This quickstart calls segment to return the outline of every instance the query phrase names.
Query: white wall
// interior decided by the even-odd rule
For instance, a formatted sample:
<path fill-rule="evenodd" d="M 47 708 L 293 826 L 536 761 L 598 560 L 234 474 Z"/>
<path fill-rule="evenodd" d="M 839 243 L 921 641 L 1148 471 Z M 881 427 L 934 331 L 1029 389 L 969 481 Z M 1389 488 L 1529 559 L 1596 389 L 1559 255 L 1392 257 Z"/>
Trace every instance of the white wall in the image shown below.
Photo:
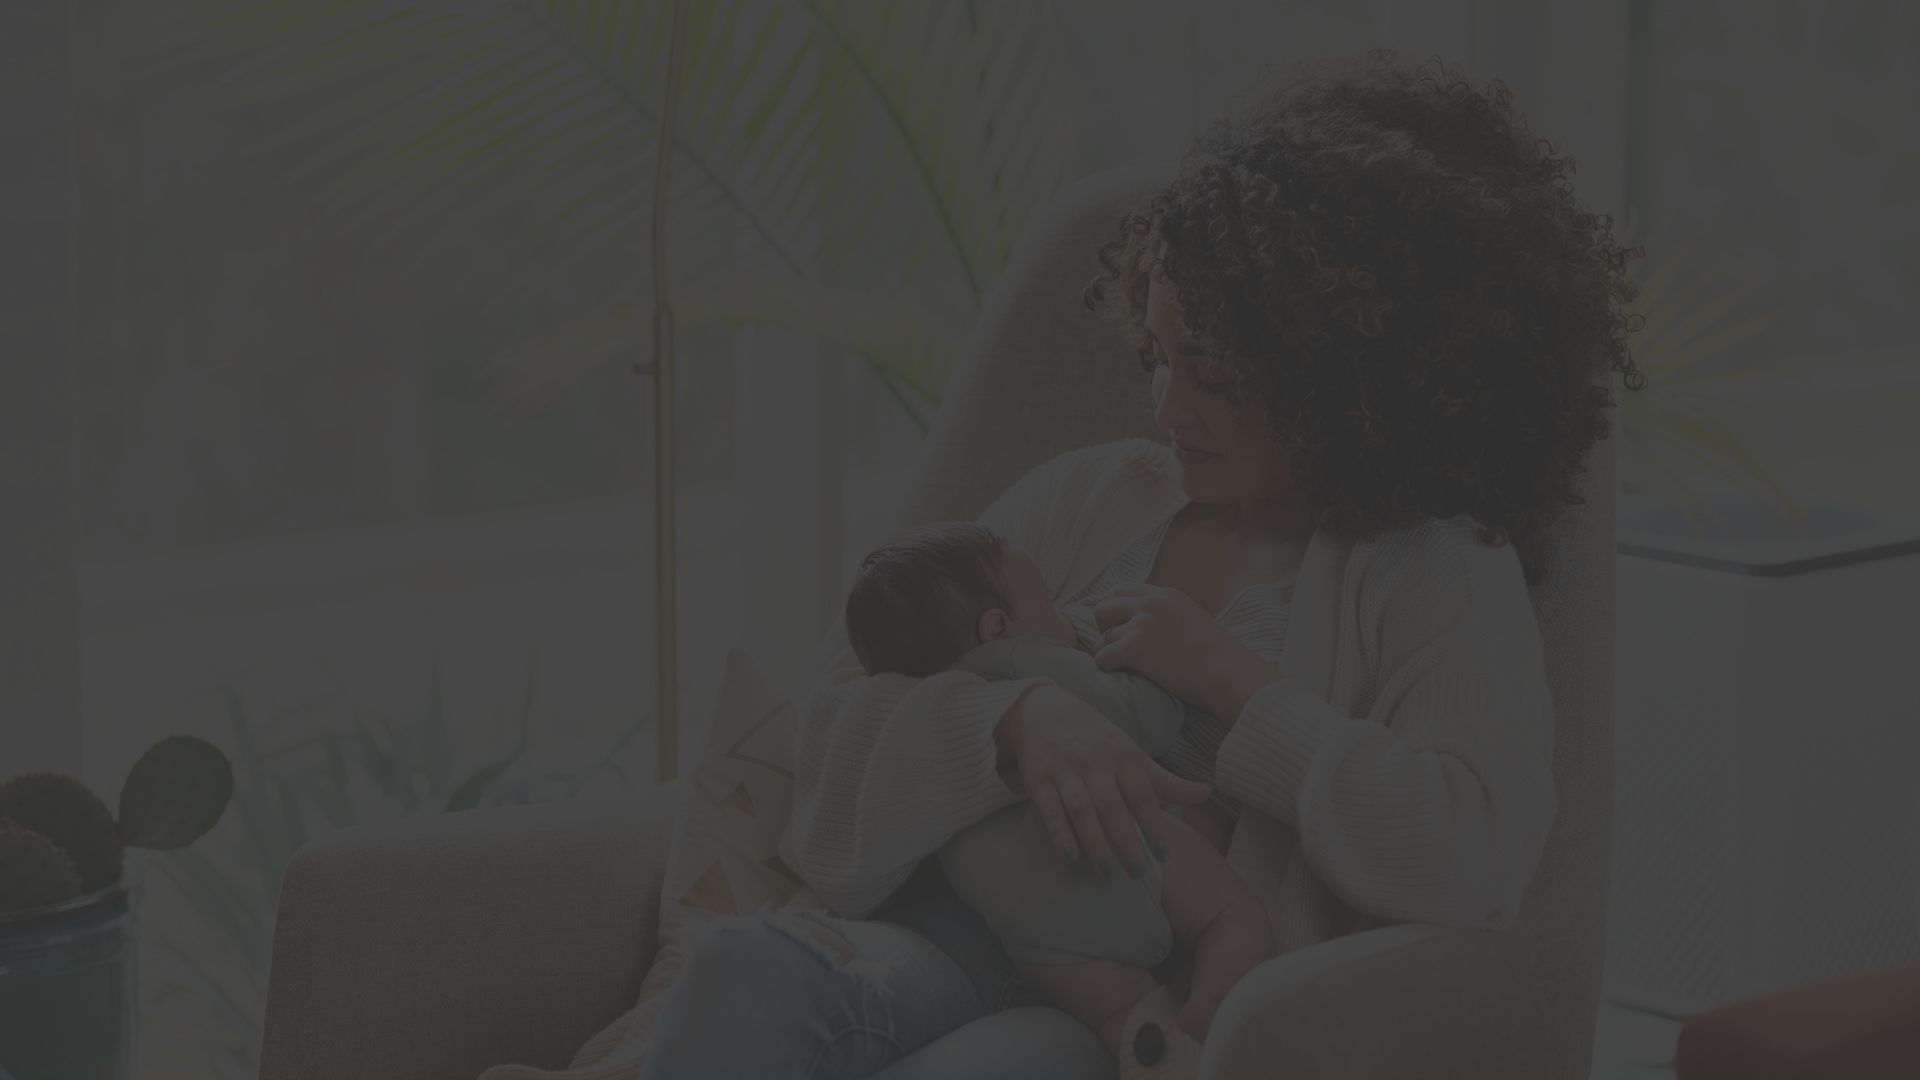
<path fill-rule="evenodd" d="M 74 504 L 70 476 L 74 416 L 72 246 L 74 221 L 72 71 L 68 10 L 59 4 L 10 4 L 0 8 L 0 142 L 6 146 L 7 167 L 0 171 L 0 359 L 8 380 L 0 398 L 0 502 L 7 522 L 0 529 L 0 776 L 36 769 L 78 770 L 81 766 L 80 697 L 73 535 Z"/>
<path fill-rule="evenodd" d="M 1207 0 L 1175 5 L 1139 1 L 1060 0 L 1058 7 L 1075 31 L 1068 36 L 1081 87 L 1085 161 L 1089 170 L 1142 158 L 1176 156 L 1195 132 L 1239 99 L 1261 92 L 1280 65 L 1385 47 L 1420 61 L 1437 56 L 1478 78 L 1499 77 L 1513 89 L 1519 106 L 1541 130 L 1573 150 L 1581 162 L 1582 182 L 1597 205 L 1611 208 L 1617 201 L 1624 133 L 1626 0 L 1539 4 L 1530 0 L 1374 0 L 1364 3 L 1273 3 L 1256 0 Z"/>

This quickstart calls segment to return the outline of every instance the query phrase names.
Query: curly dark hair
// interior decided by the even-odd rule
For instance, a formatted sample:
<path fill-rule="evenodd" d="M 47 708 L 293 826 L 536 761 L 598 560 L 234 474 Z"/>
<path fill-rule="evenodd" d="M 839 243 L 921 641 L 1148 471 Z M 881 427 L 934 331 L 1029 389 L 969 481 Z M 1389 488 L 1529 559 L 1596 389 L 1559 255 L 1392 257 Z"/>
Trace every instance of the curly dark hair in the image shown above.
<path fill-rule="evenodd" d="M 1144 324 L 1148 281 L 1157 268 L 1175 292 L 1186 328 L 1203 341 L 1237 393 L 1263 404 L 1291 459 L 1292 473 L 1324 529 L 1361 538 L 1431 517 L 1472 516 L 1491 542 L 1514 542 L 1531 579 L 1538 579 L 1534 541 L 1555 514 L 1580 500 L 1574 489 L 1588 452 L 1606 433 L 1613 397 L 1602 374 L 1610 369 L 1632 390 L 1643 384 L 1625 340 L 1640 325 L 1623 310 L 1636 294 L 1627 266 L 1643 252 L 1615 243 L 1611 217 L 1583 210 L 1570 188 L 1575 162 L 1528 128 L 1501 82 L 1478 87 L 1438 60 L 1417 66 L 1377 49 L 1350 60 L 1293 68 L 1275 92 L 1207 130 L 1190 149 L 1173 184 L 1124 218 L 1085 294 L 1088 305 L 1120 318 L 1151 367 L 1154 349 Z"/>

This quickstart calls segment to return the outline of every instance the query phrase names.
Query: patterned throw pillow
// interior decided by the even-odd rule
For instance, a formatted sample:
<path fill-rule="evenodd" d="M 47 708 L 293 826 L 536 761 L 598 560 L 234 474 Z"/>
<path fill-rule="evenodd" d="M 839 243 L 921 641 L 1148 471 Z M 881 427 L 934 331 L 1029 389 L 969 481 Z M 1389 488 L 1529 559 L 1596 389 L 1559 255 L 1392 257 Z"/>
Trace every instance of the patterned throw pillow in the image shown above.
<path fill-rule="evenodd" d="M 733 915 L 786 904 L 802 887 L 802 882 L 778 853 L 790 817 L 793 792 L 793 743 L 796 712 L 793 702 L 773 686 L 739 648 L 730 652 L 706 756 L 687 777 L 688 789 L 668 862 L 661 917 L 662 945 L 677 944 L 685 927 L 703 913 Z"/>

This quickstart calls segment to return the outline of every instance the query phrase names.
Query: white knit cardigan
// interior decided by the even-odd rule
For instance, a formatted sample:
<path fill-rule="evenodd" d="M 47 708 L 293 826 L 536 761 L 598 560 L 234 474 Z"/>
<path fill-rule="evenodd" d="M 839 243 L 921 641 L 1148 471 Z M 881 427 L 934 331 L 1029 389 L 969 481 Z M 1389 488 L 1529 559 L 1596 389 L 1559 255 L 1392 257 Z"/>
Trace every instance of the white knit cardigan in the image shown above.
<path fill-rule="evenodd" d="M 1217 754 L 1214 783 L 1243 806 L 1227 857 L 1262 899 L 1284 951 L 1389 922 L 1413 921 L 1496 929 L 1510 922 L 1539 861 L 1553 812 L 1551 708 L 1537 626 L 1516 553 L 1481 541 L 1475 523 L 1436 521 L 1357 544 L 1320 532 L 1311 539 L 1295 582 L 1279 679 L 1249 699 Z M 1018 798 L 997 768 L 993 728 L 1032 680 L 994 682 L 957 671 L 926 678 L 866 675 L 843 645 L 800 710 L 794 810 L 781 853 L 831 909 L 853 918 L 870 914 L 952 835 Z M 1133 541 L 1185 505 L 1177 462 L 1163 445 L 1130 440 L 1071 452 L 1027 474 L 995 502 L 981 520 L 1035 555 L 1057 598 L 1081 588 Z"/>

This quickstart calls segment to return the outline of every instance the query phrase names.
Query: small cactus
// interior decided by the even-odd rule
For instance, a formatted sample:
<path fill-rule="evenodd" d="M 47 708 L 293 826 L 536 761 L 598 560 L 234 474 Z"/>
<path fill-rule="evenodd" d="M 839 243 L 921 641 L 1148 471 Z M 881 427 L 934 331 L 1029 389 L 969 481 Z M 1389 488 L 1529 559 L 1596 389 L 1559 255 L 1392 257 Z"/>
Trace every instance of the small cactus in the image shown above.
<path fill-rule="evenodd" d="M 154 850 L 171 850 L 187 846 L 213 828 L 225 810 L 235 787 L 231 765 L 220 750 L 203 740 L 182 736 L 163 740 L 148 750 L 129 773 L 119 797 L 118 834 L 127 845 Z"/>
<path fill-rule="evenodd" d="M 79 872 L 81 891 L 90 892 L 110 886 L 121 878 L 124 852 L 112 811 L 87 787 L 74 778 L 48 773 L 21 776 L 0 785 L 0 815 L 51 841 L 68 857 Z"/>
<path fill-rule="evenodd" d="M 0 912 L 29 909 L 58 903 L 82 895 L 81 877 L 72 860 L 47 837 L 10 821 L 0 822 Z"/>
<path fill-rule="evenodd" d="M 112 887 L 121 879 L 126 845 L 166 851 L 186 846 L 210 830 L 223 814 L 235 788 L 231 767 L 223 753 L 204 740 L 176 736 L 157 743 L 135 764 L 121 791 L 118 816 L 78 780 L 54 774 L 31 774 L 0 784 L 0 890 L 0 911 L 25 909 Z M 71 892 L 65 888 L 69 876 L 73 879 Z"/>

